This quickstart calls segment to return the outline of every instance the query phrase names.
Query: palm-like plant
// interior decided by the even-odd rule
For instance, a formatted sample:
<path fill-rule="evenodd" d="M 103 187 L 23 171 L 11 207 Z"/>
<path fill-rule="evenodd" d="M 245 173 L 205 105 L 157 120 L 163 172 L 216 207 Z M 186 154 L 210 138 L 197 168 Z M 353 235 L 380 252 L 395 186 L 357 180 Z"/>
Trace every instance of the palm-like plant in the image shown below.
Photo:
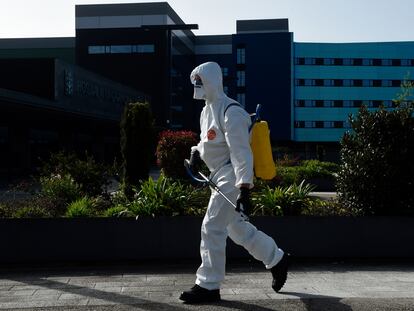
<path fill-rule="evenodd" d="M 309 184 L 305 184 L 305 179 L 299 185 L 293 184 L 288 187 L 276 187 L 273 189 L 268 186 L 260 192 L 254 195 L 252 199 L 254 207 L 252 215 L 270 215 L 274 216 L 289 215 L 299 215 L 301 211 L 312 198 L 308 195 L 315 189 L 315 186 Z"/>

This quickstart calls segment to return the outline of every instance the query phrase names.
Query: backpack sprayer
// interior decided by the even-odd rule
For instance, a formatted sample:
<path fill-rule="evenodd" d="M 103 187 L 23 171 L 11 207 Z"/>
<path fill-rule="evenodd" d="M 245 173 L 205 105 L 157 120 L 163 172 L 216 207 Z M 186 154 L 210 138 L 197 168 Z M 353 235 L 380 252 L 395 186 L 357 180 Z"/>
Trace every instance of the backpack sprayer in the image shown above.
<path fill-rule="evenodd" d="M 276 169 L 272 154 L 270 140 L 270 133 L 268 125 L 266 121 L 261 120 L 260 113 L 261 109 L 261 105 L 257 105 L 256 112 L 250 115 L 253 119 L 252 125 L 249 129 L 251 136 L 251 145 L 253 156 L 255 177 L 266 180 L 270 180 L 276 176 Z M 213 181 L 201 172 L 196 172 L 201 178 L 196 177 L 193 173 L 190 167 L 190 161 L 185 158 L 184 163 L 187 172 L 191 178 L 197 182 L 204 184 L 207 184 L 223 197 L 224 199 L 236 209 L 236 205 L 227 197 Z M 249 220 L 248 216 L 243 211 L 239 211 L 243 219 L 247 221 Z M 239 105 L 235 103 L 230 105 L 225 109 L 224 114 L 231 105 Z"/>

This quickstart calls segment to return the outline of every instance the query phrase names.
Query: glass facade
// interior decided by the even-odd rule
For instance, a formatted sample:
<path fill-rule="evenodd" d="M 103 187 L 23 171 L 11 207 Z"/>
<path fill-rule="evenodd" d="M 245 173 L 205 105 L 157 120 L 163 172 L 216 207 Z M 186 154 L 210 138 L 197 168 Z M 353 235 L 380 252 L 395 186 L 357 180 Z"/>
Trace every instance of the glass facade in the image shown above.
<path fill-rule="evenodd" d="M 114 45 L 88 46 L 88 54 L 129 54 L 136 53 L 140 54 L 149 53 L 154 53 L 155 51 L 155 46 L 152 44 L 147 44 L 143 45 Z"/>

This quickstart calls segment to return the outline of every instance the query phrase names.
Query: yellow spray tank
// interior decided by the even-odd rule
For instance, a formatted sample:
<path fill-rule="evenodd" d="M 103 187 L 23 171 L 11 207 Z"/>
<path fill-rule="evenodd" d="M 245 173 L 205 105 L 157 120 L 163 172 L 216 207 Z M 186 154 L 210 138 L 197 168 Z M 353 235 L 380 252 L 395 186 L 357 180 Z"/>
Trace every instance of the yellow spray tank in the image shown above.
<path fill-rule="evenodd" d="M 273 158 L 270 140 L 270 131 L 267 122 L 260 120 L 259 110 L 261 109 L 259 104 L 256 110 L 256 117 L 251 129 L 251 146 L 253 154 L 254 164 L 254 168 L 255 176 L 264 180 L 269 180 L 273 179 L 276 175 L 276 167 Z"/>

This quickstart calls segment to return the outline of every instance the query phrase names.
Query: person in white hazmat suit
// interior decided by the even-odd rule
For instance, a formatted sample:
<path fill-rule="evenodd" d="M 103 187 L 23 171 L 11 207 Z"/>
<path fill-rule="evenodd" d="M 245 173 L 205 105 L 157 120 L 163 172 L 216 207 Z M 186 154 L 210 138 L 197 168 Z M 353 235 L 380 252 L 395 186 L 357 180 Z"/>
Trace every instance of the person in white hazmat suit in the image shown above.
<path fill-rule="evenodd" d="M 228 236 L 237 244 L 241 245 L 255 258 L 263 262 L 267 269 L 271 270 L 273 277 L 272 287 L 277 292 L 284 286 L 287 276 L 289 255 L 278 248 L 274 240 L 243 219 L 238 211 L 241 207 L 246 214 L 250 205 L 249 191 L 253 186 L 253 159 L 250 143 L 249 127 L 251 123 L 249 114 L 233 100 L 225 95 L 223 89 L 221 68 L 216 62 L 207 62 L 196 67 L 192 72 L 190 78 L 194 86 L 194 99 L 205 100 L 205 105 L 201 113 L 200 120 L 201 133 L 198 145 L 191 148 L 190 166 L 194 167 L 200 158 L 204 161 L 211 172 L 210 178 L 231 201 L 236 202 L 236 211 L 220 194 L 212 190 L 211 196 L 201 229 L 201 237 L 200 252 L 202 262 L 196 273 L 196 283 L 190 290 L 182 292 L 179 298 L 187 303 L 211 302 L 220 300 L 220 285 L 225 275 L 225 256 L 226 240 Z"/>

